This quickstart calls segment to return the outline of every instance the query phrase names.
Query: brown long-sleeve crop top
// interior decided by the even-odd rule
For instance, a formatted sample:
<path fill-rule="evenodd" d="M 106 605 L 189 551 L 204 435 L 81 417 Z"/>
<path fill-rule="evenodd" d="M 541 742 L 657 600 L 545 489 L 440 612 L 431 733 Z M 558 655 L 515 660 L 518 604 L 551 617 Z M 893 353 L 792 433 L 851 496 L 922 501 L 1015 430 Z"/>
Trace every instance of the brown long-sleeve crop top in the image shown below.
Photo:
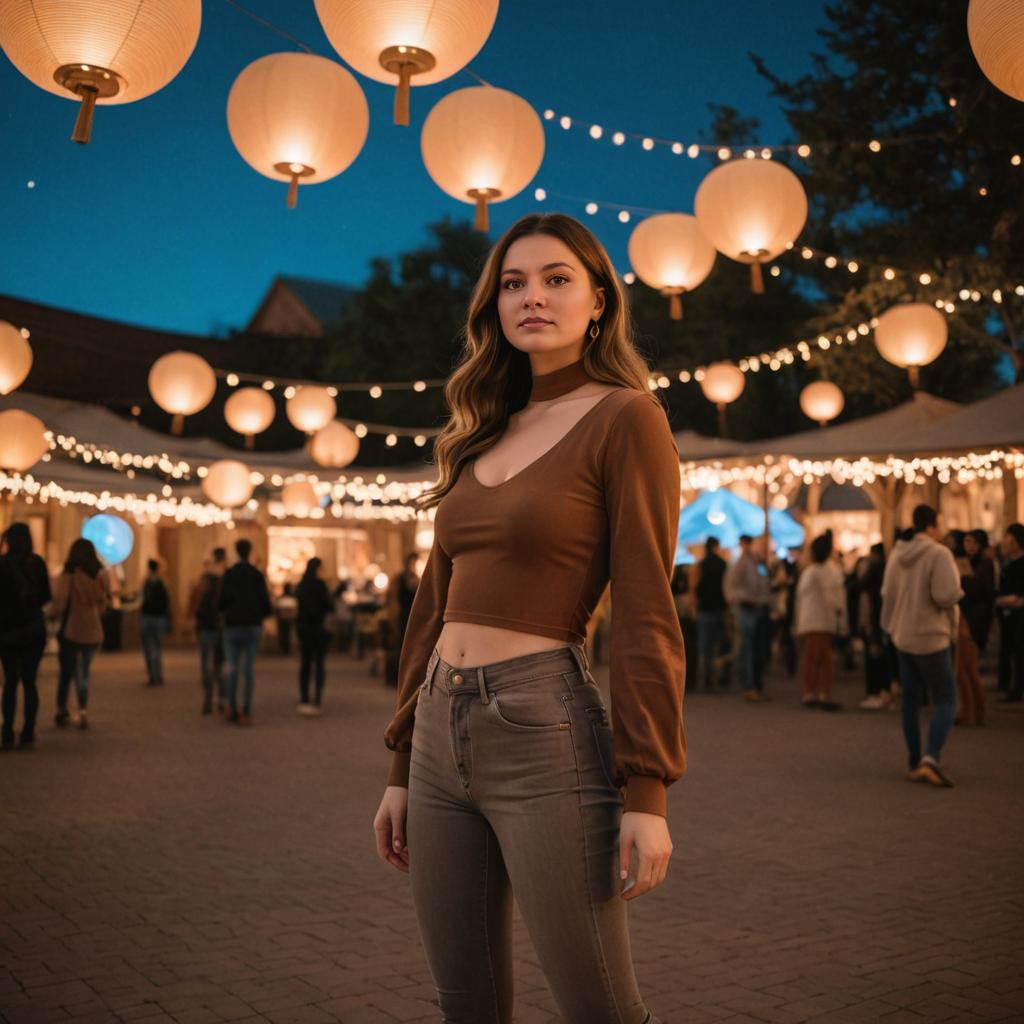
<path fill-rule="evenodd" d="M 683 715 L 685 661 L 682 635 L 670 587 L 676 545 L 680 502 L 679 457 L 664 409 L 651 393 L 624 387 L 607 392 L 546 452 L 498 486 L 485 486 L 476 478 L 472 461 L 465 463 L 456 482 L 436 508 L 434 542 L 412 606 L 400 657 L 396 713 L 384 732 L 385 744 L 393 753 L 388 785 L 408 786 L 415 703 L 434 645 L 446 620 L 480 623 L 578 643 L 585 642 L 587 621 L 611 580 L 610 691 L 616 785 L 624 789 L 624 810 L 666 815 L 665 788 L 684 774 L 687 760 Z M 580 363 L 555 372 L 577 374 L 586 382 Z"/>

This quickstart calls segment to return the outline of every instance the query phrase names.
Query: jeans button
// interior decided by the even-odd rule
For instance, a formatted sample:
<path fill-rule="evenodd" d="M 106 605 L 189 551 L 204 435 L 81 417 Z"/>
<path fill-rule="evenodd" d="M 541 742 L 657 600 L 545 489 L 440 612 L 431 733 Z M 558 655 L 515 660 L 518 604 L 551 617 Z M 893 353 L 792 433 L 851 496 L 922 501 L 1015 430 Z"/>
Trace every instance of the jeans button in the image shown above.
<path fill-rule="evenodd" d="M 452 680 L 451 680 L 454 685 L 460 685 L 463 681 L 463 676 L 457 673 L 452 676 Z"/>

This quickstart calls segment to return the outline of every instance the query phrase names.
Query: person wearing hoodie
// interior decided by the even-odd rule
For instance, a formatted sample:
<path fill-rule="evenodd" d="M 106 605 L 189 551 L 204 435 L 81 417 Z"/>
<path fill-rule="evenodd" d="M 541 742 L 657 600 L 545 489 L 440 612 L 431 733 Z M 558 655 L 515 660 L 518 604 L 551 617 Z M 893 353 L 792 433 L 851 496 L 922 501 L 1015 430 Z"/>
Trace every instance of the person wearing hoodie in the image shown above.
<path fill-rule="evenodd" d="M 933 507 L 920 503 L 912 512 L 913 539 L 897 543 L 887 564 L 882 585 L 882 628 L 890 635 L 898 654 L 902 687 L 901 718 L 910 764 L 908 780 L 952 787 L 953 783 L 939 766 L 942 750 L 954 722 L 956 695 L 951 648 L 958 626 L 958 603 L 964 594 L 953 552 L 941 542 L 938 515 Z M 926 690 L 930 695 L 933 707 L 928 734 L 927 753 L 921 757 L 920 710 Z"/>
<path fill-rule="evenodd" d="M 103 639 L 102 615 L 109 603 L 110 595 L 108 582 L 92 542 L 85 538 L 79 538 L 72 543 L 64 569 L 55 584 L 52 606 L 52 616 L 61 622 L 58 634 L 60 646 L 60 673 L 58 687 L 56 724 L 63 727 L 69 719 L 67 706 L 70 681 L 75 679 L 79 710 L 77 723 L 82 730 L 88 727 L 87 709 L 92 658 Z"/>

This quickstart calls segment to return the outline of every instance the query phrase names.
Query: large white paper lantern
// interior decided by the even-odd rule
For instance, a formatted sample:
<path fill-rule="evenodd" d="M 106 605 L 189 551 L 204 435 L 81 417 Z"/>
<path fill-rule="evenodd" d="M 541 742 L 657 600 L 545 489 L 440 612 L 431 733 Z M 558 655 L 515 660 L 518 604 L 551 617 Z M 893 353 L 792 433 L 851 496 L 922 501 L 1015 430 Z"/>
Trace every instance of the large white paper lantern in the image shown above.
<path fill-rule="evenodd" d="M 309 435 L 313 435 L 333 420 L 337 412 L 336 401 L 326 388 L 314 385 L 308 385 L 297 388 L 295 394 L 286 401 L 286 415 L 295 428 Z"/>
<path fill-rule="evenodd" d="M 761 264 L 778 256 L 798 237 L 806 222 L 808 207 L 806 193 L 798 177 L 788 168 L 777 162 L 758 158 L 736 160 L 716 166 L 702 181 L 695 196 L 695 215 L 705 235 L 718 250 L 731 259 L 751 265 L 752 291 L 762 294 L 764 289 Z"/>
<path fill-rule="evenodd" d="M 977 62 L 985 75 L 997 88 L 1018 101 L 1024 101 L 1024 5 L 1018 0 L 970 0 L 967 16 L 968 37 Z"/>
<path fill-rule="evenodd" d="M 19 329 L 5 321 L 0 321 L 0 395 L 8 395 L 23 383 L 31 368 L 33 360 L 31 347 Z"/>
<path fill-rule="evenodd" d="M 706 398 L 717 406 L 720 410 L 737 399 L 742 393 L 745 387 L 745 375 L 733 362 L 721 361 L 709 365 L 704 371 L 704 375 L 699 384 Z"/>
<path fill-rule="evenodd" d="M 274 399 L 263 388 L 245 387 L 231 393 L 225 404 L 225 420 L 231 428 L 244 436 L 247 448 L 252 448 L 255 434 L 261 433 L 269 427 L 273 421 L 275 413 Z"/>
<path fill-rule="evenodd" d="M 890 363 L 908 369 L 912 385 L 916 388 L 919 380 L 919 368 L 934 361 L 945 349 L 948 337 L 948 328 L 945 316 L 932 305 L 925 303 L 903 303 L 890 308 L 879 317 L 874 332 L 874 340 L 879 353 Z"/>
<path fill-rule="evenodd" d="M 197 354 L 184 351 L 174 351 L 158 358 L 151 368 L 148 378 L 149 392 L 158 406 L 173 416 L 172 432 L 178 434 L 182 433 L 184 417 L 200 411 L 212 400 L 216 390 L 216 376 L 207 361 Z"/>
<path fill-rule="evenodd" d="M 42 421 L 33 415 L 18 409 L 10 409 L 0 412 L 0 469 L 9 472 L 25 472 L 38 462 L 49 450 L 49 443 L 45 436 L 46 428 Z"/>
<path fill-rule="evenodd" d="M 315 489 L 310 481 L 304 479 L 290 482 L 282 488 L 281 496 L 286 514 L 298 517 L 307 517 L 319 504 Z"/>
<path fill-rule="evenodd" d="M 488 203 L 507 201 L 524 189 L 537 173 L 543 158 L 545 143 L 542 123 L 535 111 L 524 99 L 509 91 L 488 86 L 459 89 L 442 98 L 429 113 L 422 130 L 421 151 L 426 169 L 436 184 L 451 197 L 476 206 L 475 227 L 482 231 L 488 230 Z"/>
<path fill-rule="evenodd" d="M 201 0 L 1 0 L 0 5 L 0 45 L 15 66 L 39 88 L 81 103 L 72 139 L 83 144 L 89 141 L 95 104 L 120 104 L 142 99 L 167 85 L 188 61 L 198 38 L 201 19 Z"/>
<path fill-rule="evenodd" d="M 491 32 L 498 8 L 498 0 L 316 0 L 315 7 L 329 41 L 344 60 L 359 72 L 374 80 L 397 85 L 394 107 L 394 124 L 409 125 L 409 87 L 438 83 L 459 71 L 478 53 Z"/>
<path fill-rule="evenodd" d="M 823 426 L 840 414 L 845 404 L 844 396 L 840 388 L 835 384 L 829 381 L 816 381 L 809 384 L 802 389 L 799 399 L 800 406 L 805 415 Z"/>
<path fill-rule="evenodd" d="M 287 206 L 295 207 L 299 183 L 305 185 L 327 181 L 344 171 L 357 157 L 367 137 L 369 117 L 366 99 L 355 77 L 338 63 L 313 54 L 285 52 L 267 55 L 249 64 L 237 77 L 228 96 L 227 117 L 230 136 L 239 153 L 255 170 L 269 178 L 288 183 Z"/>
<path fill-rule="evenodd" d="M 332 468 L 342 468 L 350 464 L 358 454 L 360 443 L 355 433 L 346 425 L 333 420 L 316 433 L 310 443 L 309 454 L 319 465 Z"/>
<path fill-rule="evenodd" d="M 628 245 L 628 254 L 633 270 L 644 283 L 670 298 L 670 317 L 678 321 L 683 315 L 681 295 L 696 288 L 710 274 L 717 252 L 705 236 L 694 216 L 688 214 L 670 213 L 651 216 L 640 222 L 632 232 Z"/>
<path fill-rule="evenodd" d="M 241 461 L 226 459 L 214 462 L 208 467 L 206 476 L 201 480 L 201 487 L 205 495 L 213 502 L 222 508 L 231 508 L 240 506 L 246 503 L 252 495 L 253 487 L 249 468 Z"/>

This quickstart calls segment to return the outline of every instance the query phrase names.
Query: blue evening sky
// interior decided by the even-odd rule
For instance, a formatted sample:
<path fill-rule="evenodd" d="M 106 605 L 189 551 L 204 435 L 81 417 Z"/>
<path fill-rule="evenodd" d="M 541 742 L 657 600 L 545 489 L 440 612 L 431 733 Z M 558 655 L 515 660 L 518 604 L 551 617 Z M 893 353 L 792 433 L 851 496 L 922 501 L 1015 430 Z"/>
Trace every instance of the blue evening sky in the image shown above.
<path fill-rule="evenodd" d="M 276 273 L 360 285 L 372 256 L 390 256 L 424 243 L 424 226 L 446 213 L 470 218 L 472 208 L 448 198 L 430 181 L 419 154 L 419 132 L 430 106 L 451 90 L 477 84 L 465 72 L 437 85 L 412 90 L 412 123 L 408 129 L 391 125 L 392 88 L 359 77 L 370 106 L 370 132 L 362 152 L 346 172 L 329 182 L 300 189 L 298 209 L 285 209 L 285 186 L 256 174 L 233 149 L 225 121 L 226 96 L 235 77 L 252 59 L 293 46 L 222 0 L 205 0 L 200 38 L 192 57 L 175 80 L 153 97 L 129 105 L 97 108 L 92 142 L 84 147 L 70 141 L 75 105 L 36 88 L 0 55 L 0 125 L 5 156 L 0 179 L 0 212 L 8 242 L 1 293 L 114 319 L 201 334 L 244 325 Z M 493 33 L 470 67 L 485 80 L 523 95 L 540 114 L 546 107 L 603 125 L 606 137 L 595 143 L 580 128 L 567 131 L 545 121 L 547 146 L 542 168 L 527 191 L 491 209 L 492 238 L 525 213 L 540 207 L 586 217 L 580 203 L 554 199 L 538 204 L 533 188 L 639 206 L 692 211 L 692 198 L 708 162 L 673 155 L 664 147 L 645 153 L 637 140 L 616 148 L 608 136 L 617 129 L 692 142 L 709 127 L 708 102 L 730 104 L 763 120 L 762 141 L 785 140 L 786 124 L 746 55 L 756 51 L 788 78 L 808 69 L 811 52 L 823 48 L 814 30 L 823 23 L 822 0 L 789 0 L 782 5 L 753 0 L 611 2 L 502 0 Z M 312 0 L 245 0 L 246 6 L 302 39 L 323 55 L 337 57 L 319 26 Z M 604 210 L 589 220 L 622 272 L 629 270 L 626 249 L 630 228 Z"/>

